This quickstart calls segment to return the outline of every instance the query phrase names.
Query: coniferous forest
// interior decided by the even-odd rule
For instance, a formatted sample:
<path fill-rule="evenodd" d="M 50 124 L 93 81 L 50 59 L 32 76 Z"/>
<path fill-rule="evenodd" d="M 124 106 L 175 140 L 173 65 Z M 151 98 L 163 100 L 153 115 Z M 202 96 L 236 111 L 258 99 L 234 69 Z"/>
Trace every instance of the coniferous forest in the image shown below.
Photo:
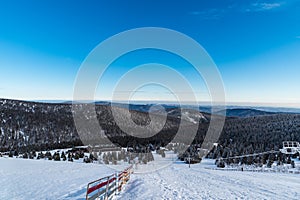
<path fill-rule="evenodd" d="M 60 148 L 68 148 L 76 146 L 83 145 L 82 141 L 78 134 L 73 120 L 72 109 L 72 105 L 67 103 L 60 104 L 31 102 L 2 99 L 0 101 L 0 152 L 15 151 L 20 152 L 43 151 Z M 269 151 L 273 150 L 278 151 L 281 147 L 283 141 L 300 141 L 300 114 L 278 113 L 264 113 L 243 117 L 226 117 L 224 128 L 218 141 L 218 145 L 207 156 L 214 159 L 222 157 L 225 158 L 234 156 L 250 154 Z M 189 127 L 195 124 L 195 120 L 198 127 L 198 131 L 193 143 L 189 150 L 194 146 L 200 146 L 205 136 L 209 123 L 211 115 L 190 109 L 186 109 L 183 116 L 179 108 L 173 107 L 166 108 L 169 114 L 162 130 L 154 136 L 147 138 L 136 138 L 125 133 L 117 126 L 112 115 L 110 104 L 96 105 L 97 118 L 105 135 L 119 147 L 129 147 L 135 151 L 141 151 L 146 148 L 158 149 L 160 147 L 164 147 L 172 141 L 178 130 L 180 123 L 184 123 L 184 131 L 189 132 Z M 256 162 L 264 162 L 273 156 L 284 161 L 288 159 L 279 154 L 247 158 L 239 160 L 229 159 L 226 162 L 230 163 L 241 162 L 252 164 Z M 130 110 L 134 122 L 138 124 L 149 124 L 150 119 L 148 113 L 144 111 Z M 96 137 L 102 137 L 96 134 L 85 140 L 84 145 L 90 144 L 95 145 L 99 142 Z M 121 108 L 117 111 L 121 112 L 126 108 Z M 83 115 L 88 115 L 88 113 L 83 113 Z M 158 112 L 156 117 L 160 117 Z"/>

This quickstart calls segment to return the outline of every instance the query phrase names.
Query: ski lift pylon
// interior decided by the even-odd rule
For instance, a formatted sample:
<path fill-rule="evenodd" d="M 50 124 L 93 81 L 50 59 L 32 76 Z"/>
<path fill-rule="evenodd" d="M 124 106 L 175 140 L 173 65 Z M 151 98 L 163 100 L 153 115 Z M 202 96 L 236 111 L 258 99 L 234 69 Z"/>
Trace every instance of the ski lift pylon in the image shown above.
<path fill-rule="evenodd" d="M 280 150 L 281 153 L 286 154 L 292 155 L 297 153 L 298 151 L 300 154 L 300 146 L 299 142 L 293 141 L 284 141 L 283 144 L 283 148 L 281 149 Z"/>

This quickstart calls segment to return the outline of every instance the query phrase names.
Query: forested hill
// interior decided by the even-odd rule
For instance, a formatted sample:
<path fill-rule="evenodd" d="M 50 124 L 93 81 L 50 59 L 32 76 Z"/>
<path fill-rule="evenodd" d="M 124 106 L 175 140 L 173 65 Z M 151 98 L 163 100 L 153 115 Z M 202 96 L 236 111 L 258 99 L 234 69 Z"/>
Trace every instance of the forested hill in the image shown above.
<path fill-rule="evenodd" d="M 273 115 L 280 114 L 280 113 L 264 111 L 255 109 L 245 108 L 235 108 L 233 109 L 226 109 L 226 116 L 231 117 L 247 117 L 258 116 L 269 115 Z M 220 111 L 219 113 L 221 113 Z"/>
<path fill-rule="evenodd" d="M 66 103 L 62 104 L 39 103 L 4 99 L 0 99 L 0 151 L 5 151 L 18 149 L 19 151 L 31 149 L 39 150 L 44 149 L 65 148 L 82 144 L 75 127 L 72 114 L 71 105 Z M 293 140 L 300 141 L 300 114 L 273 113 L 266 115 L 236 117 L 227 117 L 225 125 L 219 141 L 223 148 L 231 154 L 240 155 L 244 153 L 258 152 L 280 148 L 282 141 L 289 140 Z M 162 130 L 157 135 L 147 139 L 141 140 L 137 140 L 127 135 L 119 129 L 112 117 L 110 104 L 104 104 L 102 105 L 96 105 L 97 117 L 101 126 L 108 137 L 122 146 L 131 146 L 140 143 L 143 145 L 151 144 L 159 146 L 164 145 L 171 141 L 176 133 L 180 122 L 184 123 L 186 131 L 189 132 L 189 127 L 196 124 L 199 128 L 195 143 L 201 143 L 202 142 L 209 124 L 210 114 L 187 109 L 181 113 L 179 108 L 173 107 L 168 107 L 167 110 L 168 115 L 167 122 Z M 148 113 L 136 110 L 131 110 L 132 119 L 139 124 L 148 124 L 150 119 Z M 125 108 L 120 108 L 118 112 L 123 112 Z M 90 141 L 95 141 L 92 137 Z M 158 112 L 157 117 L 160 117 Z"/>
<path fill-rule="evenodd" d="M 71 105 L 65 104 L 54 104 L 30 102 L 4 99 L 0 99 L 0 149 L 4 150 L 17 149 L 19 148 L 48 149 L 56 147 L 61 147 L 82 144 L 79 139 L 74 126 L 71 110 Z"/>

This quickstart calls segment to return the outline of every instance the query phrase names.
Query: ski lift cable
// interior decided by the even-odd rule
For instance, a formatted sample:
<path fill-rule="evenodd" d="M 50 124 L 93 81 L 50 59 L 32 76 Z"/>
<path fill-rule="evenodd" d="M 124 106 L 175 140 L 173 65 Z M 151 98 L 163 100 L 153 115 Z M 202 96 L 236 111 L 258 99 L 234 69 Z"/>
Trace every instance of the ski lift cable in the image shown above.
<path fill-rule="evenodd" d="M 257 156 L 267 154 L 274 153 L 278 153 L 280 152 L 284 154 L 294 154 L 298 152 L 300 153 L 300 146 L 299 142 L 293 141 L 284 141 L 283 144 L 283 149 L 281 149 L 277 151 L 273 150 L 259 153 L 249 154 L 238 156 L 234 156 L 226 158 L 218 158 L 218 160 L 220 159 L 225 160 L 239 158 L 249 157 L 253 156 Z M 287 149 L 290 149 L 291 152 L 288 152 Z"/>
<path fill-rule="evenodd" d="M 267 154 L 277 153 L 281 151 L 270 150 L 272 151 L 268 151 L 259 153 L 249 154 L 237 156 L 234 156 L 226 158 L 218 158 L 221 160 L 225 160 L 239 158 L 249 157 L 262 155 Z"/>

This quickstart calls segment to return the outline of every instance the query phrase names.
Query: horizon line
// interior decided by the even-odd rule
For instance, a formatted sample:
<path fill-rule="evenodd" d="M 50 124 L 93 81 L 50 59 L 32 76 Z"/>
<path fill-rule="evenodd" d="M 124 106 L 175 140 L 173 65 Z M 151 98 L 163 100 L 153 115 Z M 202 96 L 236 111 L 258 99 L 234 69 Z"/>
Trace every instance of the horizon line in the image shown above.
<path fill-rule="evenodd" d="M 225 107 L 228 106 L 236 106 L 255 107 L 266 107 L 287 108 L 291 108 L 300 109 L 300 103 L 293 103 L 271 102 L 243 102 L 227 101 L 225 102 L 213 102 L 214 106 L 224 106 L 222 105 L 223 103 Z M 69 99 L 71 100 L 65 99 L 25 99 L 19 98 L 21 99 L 9 98 L 0 98 L 1 99 L 5 100 L 25 101 L 29 102 L 46 103 L 65 103 L 69 102 L 88 103 L 102 102 L 119 103 L 128 103 L 128 101 L 129 100 L 109 100 L 105 99 L 89 100 L 77 100 Z M 178 104 L 206 106 L 212 106 L 212 102 L 208 101 L 196 101 L 198 102 L 190 101 L 184 101 L 182 102 L 166 100 L 131 100 L 130 102 L 134 104 L 145 103 L 149 104 L 153 103 L 170 104 Z M 222 103 L 219 105 L 218 104 L 218 103 Z"/>

